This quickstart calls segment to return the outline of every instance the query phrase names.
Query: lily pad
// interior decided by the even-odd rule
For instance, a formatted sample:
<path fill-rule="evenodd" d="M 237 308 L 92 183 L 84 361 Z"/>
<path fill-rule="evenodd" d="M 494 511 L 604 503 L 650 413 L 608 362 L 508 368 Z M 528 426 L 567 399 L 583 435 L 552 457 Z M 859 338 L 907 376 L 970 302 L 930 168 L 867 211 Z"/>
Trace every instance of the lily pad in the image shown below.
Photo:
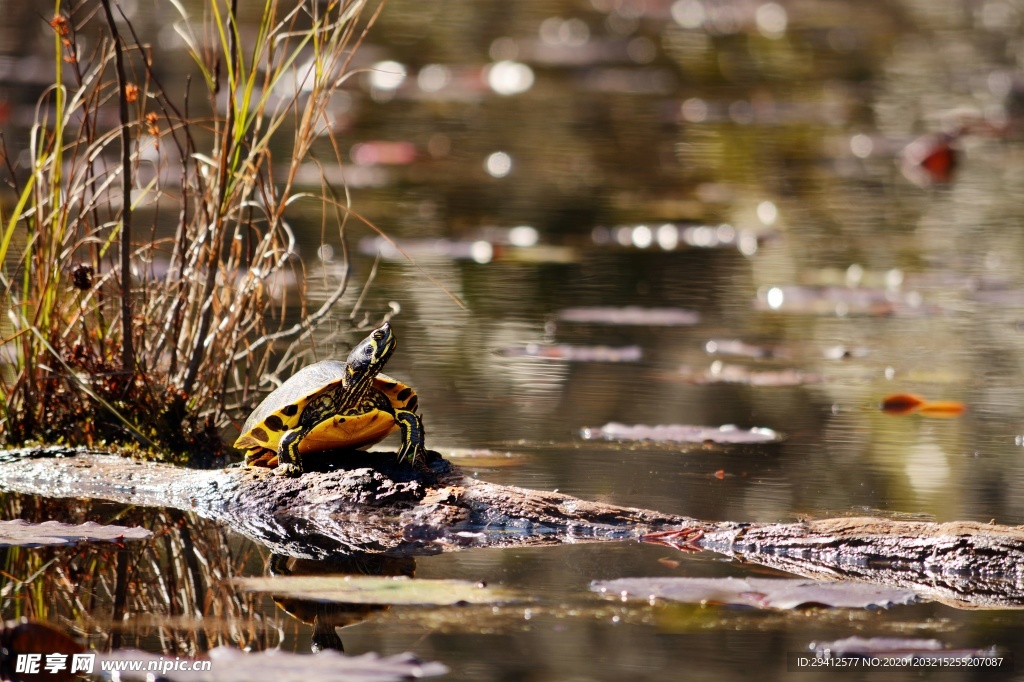
<path fill-rule="evenodd" d="M 486 604 L 503 603 L 521 600 L 512 592 L 466 581 L 414 579 L 402 576 L 390 577 L 366 576 L 294 576 L 238 578 L 234 582 L 242 591 L 271 593 L 276 597 L 284 597 L 336 603 L 383 604 L 390 605 L 425 605 Z"/>
<path fill-rule="evenodd" d="M 587 440 L 632 441 L 646 441 L 665 442 L 739 444 L 771 443 L 783 441 L 785 436 L 771 429 L 758 427 L 743 430 L 733 425 L 725 425 L 718 427 L 687 425 L 627 425 L 613 422 L 597 428 L 583 428 L 580 435 Z"/>
<path fill-rule="evenodd" d="M 79 542 L 97 541 L 118 542 L 129 540 L 141 540 L 151 538 L 153 533 L 145 528 L 105 525 L 89 522 L 78 525 L 67 524 L 55 521 L 48 521 L 38 524 L 19 519 L 4 521 L 0 521 L 0 546 L 31 546 L 71 544 Z"/>
<path fill-rule="evenodd" d="M 335 651 L 326 651 L 313 655 L 302 655 L 278 650 L 250 653 L 224 646 L 211 649 L 208 653 L 209 671 L 193 670 L 198 666 L 205 667 L 206 660 L 170 658 L 136 650 L 125 649 L 97 655 L 96 670 L 102 665 L 110 668 L 123 666 L 114 679 L 146 680 L 156 678 L 179 682 L 248 682 L 252 680 L 274 680 L 278 682 L 315 682 L 341 680 L 348 682 L 383 682 L 444 675 L 450 671 L 440 662 L 422 662 L 411 653 L 383 657 L 373 652 L 357 656 L 348 656 Z M 171 666 L 189 670 L 167 669 Z M 147 670 L 150 665 L 154 665 L 154 671 Z M 138 671 L 132 670 L 133 666 L 142 668 Z"/>
<path fill-rule="evenodd" d="M 563 321 L 582 323 L 616 325 L 677 326 L 690 326 L 698 323 L 700 319 L 698 312 L 677 308 L 646 308 L 634 306 L 624 307 L 579 307 L 569 308 L 559 311 L 558 318 Z"/>
<path fill-rule="evenodd" d="M 532 343 L 521 347 L 512 347 L 501 350 L 500 354 L 507 357 L 528 357 L 549 360 L 557 360 L 577 362 L 635 362 L 640 360 L 643 354 L 642 349 L 636 345 L 621 347 L 599 346 L 577 346 L 565 344 L 544 344 Z"/>
<path fill-rule="evenodd" d="M 629 578 L 593 582 L 590 589 L 604 594 L 617 596 L 623 600 L 650 600 L 655 598 L 688 603 L 703 603 L 708 602 L 765 609 L 794 609 L 799 607 L 818 606 L 842 608 L 878 608 L 915 603 L 920 599 L 912 590 L 860 583 L 819 581 L 799 579 L 730 578 Z"/>

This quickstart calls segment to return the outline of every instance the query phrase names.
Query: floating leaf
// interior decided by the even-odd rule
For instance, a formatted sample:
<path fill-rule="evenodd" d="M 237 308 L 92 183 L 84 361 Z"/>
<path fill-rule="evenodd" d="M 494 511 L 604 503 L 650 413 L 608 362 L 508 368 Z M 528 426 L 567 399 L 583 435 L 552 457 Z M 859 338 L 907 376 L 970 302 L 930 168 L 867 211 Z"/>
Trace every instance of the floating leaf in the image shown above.
<path fill-rule="evenodd" d="M 824 378 L 820 375 L 793 369 L 765 370 L 757 370 L 738 365 L 726 364 L 716 360 L 707 370 L 698 370 L 685 366 L 680 368 L 681 378 L 685 381 L 697 384 L 730 383 L 764 387 L 781 386 L 796 386 L 822 382 Z"/>
<path fill-rule="evenodd" d="M 959 416 L 966 412 L 966 405 L 958 401 L 946 400 L 928 401 L 918 409 L 918 413 L 923 416 L 937 418 L 954 418 Z"/>
<path fill-rule="evenodd" d="M 961 415 L 967 410 L 966 405 L 958 401 L 947 400 L 931 401 L 909 393 L 900 393 L 887 396 L 882 400 L 881 407 L 882 411 L 888 414 L 896 416 L 904 416 L 915 412 L 924 416 L 938 418 L 953 418 Z"/>
<path fill-rule="evenodd" d="M 680 326 L 690 326 L 698 323 L 700 318 L 698 312 L 677 308 L 645 308 L 634 306 L 625 307 L 583 307 L 569 308 L 559 311 L 558 318 L 563 321 L 582 323 L 616 325 Z"/>
<path fill-rule="evenodd" d="M 925 400 L 913 394 L 905 393 L 899 393 L 886 396 L 881 403 L 881 410 L 889 414 L 896 415 L 902 415 L 911 413 L 924 404 Z"/>
<path fill-rule="evenodd" d="M 146 680 L 155 678 L 183 682 L 248 682 L 252 680 L 301 680 L 308 682 L 344 680 L 348 682 L 383 682 L 444 675 L 450 670 L 439 662 L 422 662 L 412 654 L 408 653 L 384 657 L 374 653 L 352 656 L 329 650 L 313 655 L 302 655 L 279 650 L 250 653 L 223 646 L 208 650 L 209 671 L 193 670 L 206 662 L 201 659 L 170 658 L 137 650 L 123 649 L 97 655 L 96 670 L 102 665 L 112 668 L 124 666 L 118 673 L 120 679 Z M 142 667 L 138 672 L 132 667 Z M 132 664 L 141 661 L 141 666 Z M 153 671 L 147 669 L 152 665 Z"/>
<path fill-rule="evenodd" d="M 843 658 L 880 657 L 903 660 L 912 659 L 918 660 L 925 659 L 931 660 L 989 658 L 999 655 L 996 647 L 981 649 L 951 649 L 938 639 L 878 637 L 866 638 L 853 636 L 839 640 L 827 642 L 814 642 L 808 647 L 820 657 L 825 656 Z"/>
<path fill-rule="evenodd" d="M 468 260 L 483 264 L 498 260 L 532 263 L 571 263 L 578 260 L 578 252 L 571 247 L 543 244 L 532 244 L 526 245 L 507 243 L 488 235 L 477 239 L 458 240 L 438 239 L 409 239 L 396 242 L 380 237 L 361 240 L 358 247 L 361 253 L 369 255 L 380 255 L 383 259 L 401 262 L 410 257 L 414 259 L 431 258 L 442 258 L 454 260 Z"/>
<path fill-rule="evenodd" d="M 901 170 L 906 178 L 923 189 L 933 185 L 944 185 L 952 183 L 961 153 L 958 144 L 958 136 L 944 132 L 921 136 L 909 144 L 902 152 Z"/>
<path fill-rule="evenodd" d="M 0 546 L 31 546 L 68 544 L 89 541 L 105 541 L 116 542 L 147 539 L 152 536 L 152 532 L 143 528 L 112 525 L 103 525 L 92 522 L 75 525 L 52 521 L 35 524 L 19 519 L 0 522 Z"/>
<path fill-rule="evenodd" d="M 596 581 L 591 584 L 591 590 L 621 598 L 647 601 L 656 598 L 689 603 L 709 602 L 766 609 L 790 609 L 809 606 L 821 606 L 843 608 L 873 608 L 907 604 L 919 601 L 917 594 L 911 590 L 862 583 L 821 581 L 798 579 L 730 578 L 626 578 L 607 581 Z"/>
<path fill-rule="evenodd" d="M 491 468 L 502 468 L 519 466 L 523 464 L 527 456 L 521 453 L 473 448 L 446 448 L 443 453 L 445 458 L 457 464 L 474 467 Z"/>
<path fill-rule="evenodd" d="M 390 577 L 368 576 L 336 576 L 292 576 L 239 578 L 234 581 L 243 591 L 272 593 L 276 597 L 284 597 L 338 603 L 422 605 L 483 604 L 502 603 L 517 600 L 517 596 L 511 592 L 466 581 L 413 579 L 402 576 Z"/>
<path fill-rule="evenodd" d="M 417 154 L 416 146 L 412 142 L 402 141 L 370 140 L 354 144 L 350 152 L 353 160 L 357 165 L 365 166 L 382 165 L 407 165 L 416 160 Z"/>
<path fill-rule="evenodd" d="M 529 357 L 533 358 L 579 362 L 636 362 L 642 358 L 642 349 L 637 345 L 621 347 L 597 346 L 577 346 L 565 344 L 552 345 L 532 343 L 522 347 L 512 347 L 498 351 L 502 355 L 508 357 Z"/>
<path fill-rule="evenodd" d="M 711 339 L 705 343 L 705 351 L 710 355 L 751 358 L 756 360 L 801 357 L 820 352 L 821 357 L 828 360 L 845 360 L 866 357 L 870 352 L 867 348 L 837 345 L 804 349 L 779 347 L 753 344 L 733 339 Z"/>
<path fill-rule="evenodd" d="M 522 246 L 500 247 L 496 248 L 495 259 L 503 261 L 536 264 L 544 264 L 548 263 L 563 264 L 576 263 L 579 259 L 579 254 L 573 247 L 544 244 L 538 244 L 531 246 Z"/>
<path fill-rule="evenodd" d="M 708 354 L 763 359 L 785 357 L 789 357 L 789 353 L 776 348 L 751 344 L 736 339 L 711 339 L 705 345 L 705 349 Z"/>
<path fill-rule="evenodd" d="M 885 653 L 908 651 L 939 651 L 945 648 L 941 641 L 934 639 L 877 637 L 870 638 L 854 637 L 849 637 L 844 639 L 828 642 L 815 642 L 810 645 L 810 649 L 818 652 L 827 650 L 837 654 L 856 653 L 864 654 Z"/>
<path fill-rule="evenodd" d="M 827 347 L 822 349 L 822 355 L 825 359 L 832 360 L 846 360 L 856 358 L 862 358 L 868 356 L 870 352 L 867 348 L 861 347 L 850 347 L 842 345 L 836 345 Z"/>
<path fill-rule="evenodd" d="M 852 315 L 880 316 L 897 315 L 925 315 L 939 312 L 935 307 L 925 306 L 917 292 L 903 292 L 882 288 L 830 286 L 782 286 L 762 287 L 758 292 L 755 307 L 760 310 L 766 310 L 798 314 L 847 316 Z"/>
<path fill-rule="evenodd" d="M 760 241 L 775 237 L 771 232 L 759 234 L 748 230 L 738 230 L 729 224 L 707 225 L 691 225 L 664 223 L 653 225 L 620 225 L 612 228 L 604 227 L 597 227 L 592 230 L 591 236 L 594 244 L 640 249 L 657 248 L 664 251 L 671 251 L 682 248 L 735 248 L 745 255 L 752 256 L 758 251 Z"/>
<path fill-rule="evenodd" d="M 589 440 L 611 440 L 704 443 L 741 444 L 779 442 L 784 439 L 783 435 L 771 429 L 756 427 L 749 429 L 741 429 L 733 425 L 725 425 L 717 427 L 686 425 L 627 425 L 613 422 L 598 428 L 585 428 L 581 430 L 582 438 Z"/>

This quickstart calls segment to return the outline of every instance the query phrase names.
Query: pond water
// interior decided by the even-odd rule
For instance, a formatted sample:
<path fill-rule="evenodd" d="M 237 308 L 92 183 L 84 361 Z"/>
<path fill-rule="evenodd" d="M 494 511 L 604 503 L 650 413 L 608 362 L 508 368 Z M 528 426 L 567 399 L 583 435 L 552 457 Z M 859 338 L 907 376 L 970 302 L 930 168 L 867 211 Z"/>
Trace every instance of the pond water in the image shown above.
<path fill-rule="evenodd" d="M 348 174 L 354 206 L 413 256 L 411 264 L 365 227 L 348 228 L 354 282 L 363 282 L 382 254 L 362 308 L 382 313 L 395 301 L 399 348 L 386 370 L 417 388 L 429 444 L 481 479 L 712 520 L 779 521 L 860 514 L 1024 525 L 1024 141 L 1021 136 L 1024 4 L 1007 0 L 905 0 L 889 3 L 628 0 L 477 2 L 390 0 L 359 54 L 361 66 L 406 74 L 404 79 L 355 78 L 341 113 L 353 161 Z M 932 603 L 870 611 L 767 613 L 722 608 L 618 603 L 589 592 L 592 580 L 637 576 L 738 576 L 782 574 L 718 557 L 628 542 L 506 550 L 478 549 L 421 557 L 397 570 L 425 578 L 458 578 L 527 590 L 536 603 L 485 609 L 403 607 L 363 614 L 339 633 L 347 653 L 409 651 L 451 667 L 451 680 L 553 680 L 784 677 L 787 653 L 806 651 L 811 642 L 858 635 L 938 638 L 953 648 L 996 647 L 1024 653 L 1024 618 L 1016 611 L 966 611 Z M 91 582 L 91 593 L 45 609 L 37 592 L 76 579 L 61 567 L 83 571 L 114 556 L 99 550 L 6 550 L 7 573 L 28 583 L 5 582 L 4 618 L 32 612 L 86 633 L 101 647 L 113 641 L 167 653 L 194 653 L 219 641 L 308 652 L 313 630 L 266 598 L 232 594 L 228 577 L 264 573 L 265 550 L 190 516 L 6 497 L 8 517 L 40 515 L 175 528 L 164 548 L 129 552 L 140 579 L 183 571 L 192 582 L 130 597 L 124 622 L 114 618 L 114 590 Z M 608 442 L 581 435 L 610 423 L 772 429 L 782 442 L 733 445 Z M 631 306 L 677 313 L 638 324 L 580 321 L 572 309 Z M 965 405 L 963 413 L 883 413 L 885 396 L 903 393 Z M 319 223 L 303 226 L 299 247 L 307 264 L 323 253 Z M 200 565 L 185 567 L 191 544 L 182 531 L 203 537 Z M 185 594 L 206 596 L 205 621 L 190 613 Z M 25 9 L 28 36 L 49 29 Z M 343 356 L 354 337 L 317 353 Z"/>

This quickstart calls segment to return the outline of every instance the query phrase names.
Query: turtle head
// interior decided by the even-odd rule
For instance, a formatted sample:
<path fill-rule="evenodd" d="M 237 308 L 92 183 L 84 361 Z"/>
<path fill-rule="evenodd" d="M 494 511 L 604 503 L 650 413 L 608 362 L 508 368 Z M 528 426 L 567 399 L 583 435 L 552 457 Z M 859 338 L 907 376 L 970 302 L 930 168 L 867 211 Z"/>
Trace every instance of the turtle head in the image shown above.
<path fill-rule="evenodd" d="M 347 371 L 349 382 L 352 387 L 367 385 L 382 369 L 396 346 L 396 338 L 388 323 L 384 323 L 353 349 L 347 359 Z"/>

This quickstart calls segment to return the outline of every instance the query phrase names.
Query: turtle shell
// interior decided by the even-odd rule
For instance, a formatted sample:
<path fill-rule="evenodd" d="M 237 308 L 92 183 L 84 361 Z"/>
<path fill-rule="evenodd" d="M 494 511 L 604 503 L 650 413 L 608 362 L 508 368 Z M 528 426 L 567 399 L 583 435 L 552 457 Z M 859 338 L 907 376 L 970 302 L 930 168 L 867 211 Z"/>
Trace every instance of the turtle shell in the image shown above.
<path fill-rule="evenodd" d="M 307 402 L 325 390 L 332 389 L 344 381 L 346 362 L 327 360 L 304 367 L 267 396 L 253 411 L 243 425 L 240 435 L 233 447 L 244 450 L 264 448 L 276 451 L 279 441 L 285 432 L 295 427 Z"/>
<path fill-rule="evenodd" d="M 245 422 L 241 434 L 234 444 L 236 448 L 250 451 L 245 461 L 251 465 L 276 467 L 278 444 L 283 434 L 297 425 L 303 409 L 308 401 L 323 391 L 334 388 L 344 379 L 346 363 L 337 361 L 323 361 L 303 368 L 264 399 Z M 335 415 L 317 424 L 298 445 L 299 454 L 315 453 L 338 448 L 364 448 L 381 441 L 398 428 L 392 414 L 376 407 L 356 414 Z M 413 389 L 386 374 L 378 374 L 373 380 L 371 387 L 385 395 L 395 409 L 416 410 L 418 399 Z"/>

